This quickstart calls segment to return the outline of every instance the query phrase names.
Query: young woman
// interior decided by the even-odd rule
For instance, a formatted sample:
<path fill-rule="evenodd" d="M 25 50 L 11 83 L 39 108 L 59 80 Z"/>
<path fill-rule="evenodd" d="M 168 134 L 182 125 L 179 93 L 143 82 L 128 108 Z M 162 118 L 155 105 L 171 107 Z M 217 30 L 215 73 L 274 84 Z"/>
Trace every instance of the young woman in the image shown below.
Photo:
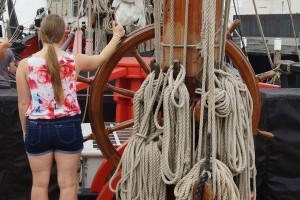
<path fill-rule="evenodd" d="M 31 200 L 48 200 L 48 187 L 51 167 L 54 158 L 57 164 L 58 182 L 60 190 L 60 200 L 77 200 L 77 171 L 80 159 L 80 153 L 83 147 L 83 140 L 79 116 L 80 110 L 76 95 L 76 77 L 80 71 L 90 71 L 102 66 L 112 55 L 121 38 L 125 32 L 121 24 L 112 23 L 113 31 L 113 36 L 110 42 L 99 55 L 90 56 L 79 54 L 73 56 L 60 49 L 61 44 L 65 33 L 65 24 L 62 18 L 57 15 L 49 15 L 43 21 L 40 30 L 40 34 L 43 45 L 42 49 L 28 58 L 21 60 L 18 66 L 16 77 L 18 96 L 19 114 L 23 131 L 23 135 L 25 142 L 25 147 L 28 157 L 33 177 L 33 182 L 31 194 Z"/>

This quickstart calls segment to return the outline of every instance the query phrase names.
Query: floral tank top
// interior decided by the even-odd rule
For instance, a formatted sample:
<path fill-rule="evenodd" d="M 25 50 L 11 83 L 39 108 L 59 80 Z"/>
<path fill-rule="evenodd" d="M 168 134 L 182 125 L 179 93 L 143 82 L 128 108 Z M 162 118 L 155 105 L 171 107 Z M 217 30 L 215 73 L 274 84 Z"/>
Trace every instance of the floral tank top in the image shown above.
<path fill-rule="evenodd" d="M 30 119 L 53 119 L 62 117 L 67 116 L 73 116 L 80 113 L 80 109 L 77 98 L 76 89 L 76 80 L 75 63 L 73 58 L 71 55 L 68 55 L 57 58 L 59 59 L 61 74 L 61 80 L 64 93 L 64 97 L 62 105 L 58 105 L 54 98 L 54 94 L 51 81 L 51 77 L 47 67 L 45 63 L 45 59 L 41 57 L 31 56 L 28 60 L 29 67 L 28 68 L 28 80 L 31 96 L 31 101 L 28 109 L 25 114 Z"/>

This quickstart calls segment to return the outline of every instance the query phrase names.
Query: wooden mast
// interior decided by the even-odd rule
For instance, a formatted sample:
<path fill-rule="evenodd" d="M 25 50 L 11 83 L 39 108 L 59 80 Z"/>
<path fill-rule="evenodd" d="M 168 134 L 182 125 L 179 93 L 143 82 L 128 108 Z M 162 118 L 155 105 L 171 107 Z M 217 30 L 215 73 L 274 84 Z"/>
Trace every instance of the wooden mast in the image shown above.
<path fill-rule="evenodd" d="M 187 45 L 198 45 L 201 41 L 202 15 L 202 0 L 189 0 L 188 33 L 188 38 Z M 198 50 L 194 47 L 188 47 L 187 52 L 186 80 L 186 84 L 189 91 L 191 97 L 193 96 L 195 89 L 198 85 L 197 78 L 201 70 L 202 59 L 199 56 Z M 172 34 L 171 27 L 171 0 L 165 0 L 163 9 L 164 13 L 163 26 L 163 35 L 162 42 L 167 45 L 163 47 L 163 52 L 164 56 L 163 58 L 162 65 L 163 69 L 168 68 L 169 66 L 169 59 L 170 55 L 169 53 L 170 35 Z M 184 40 L 185 14 L 185 8 L 186 0 L 173 0 L 175 9 L 174 14 L 175 21 L 174 24 L 174 45 L 184 45 Z M 217 4 L 216 9 L 216 31 L 220 27 L 221 17 L 221 0 L 216 0 Z M 174 47 L 173 55 L 174 59 L 179 60 L 182 64 L 183 58 L 183 47 Z M 215 58 L 218 58 L 218 52 L 216 48 Z M 217 40 L 220 35 L 216 35 L 216 40 Z"/>
<path fill-rule="evenodd" d="M 173 0 L 175 9 L 174 14 L 174 45 L 179 47 L 173 47 L 173 58 L 178 60 L 183 63 L 184 42 L 185 20 L 185 12 L 186 0 Z M 202 0 L 189 0 L 188 17 L 188 32 L 187 45 L 197 45 L 201 42 L 202 16 Z M 188 89 L 190 95 L 190 99 L 193 99 L 195 90 L 199 86 L 199 82 L 198 78 L 201 71 L 201 67 L 203 61 L 199 55 L 199 51 L 194 47 L 188 47 L 186 56 L 187 60 L 186 67 L 186 77 L 185 82 Z M 172 32 L 171 25 L 171 0 L 165 0 L 163 6 L 164 17 L 163 22 L 163 34 L 162 41 L 165 46 L 163 48 L 163 52 L 162 67 L 165 71 L 169 67 L 170 49 L 169 45 L 171 41 L 171 37 Z M 220 27 L 221 21 L 221 0 L 216 0 L 217 4 L 216 9 L 216 30 Z M 175 199 L 174 194 L 174 186 L 168 186 L 167 191 L 167 197 L 171 200 Z M 215 60 L 218 58 L 219 48 L 215 48 Z M 218 41 L 220 34 L 216 35 L 215 41 Z"/>

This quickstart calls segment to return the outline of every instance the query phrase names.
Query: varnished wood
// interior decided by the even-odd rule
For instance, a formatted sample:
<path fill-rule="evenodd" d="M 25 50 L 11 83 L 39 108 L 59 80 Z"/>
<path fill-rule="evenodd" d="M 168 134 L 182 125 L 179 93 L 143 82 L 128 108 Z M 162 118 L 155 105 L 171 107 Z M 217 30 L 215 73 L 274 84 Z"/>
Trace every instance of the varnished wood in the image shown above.
<path fill-rule="evenodd" d="M 205 182 L 204 187 L 204 189 L 202 199 L 205 200 L 213 200 L 213 184 L 211 178 L 210 178 Z"/>
<path fill-rule="evenodd" d="M 118 164 L 120 159 L 120 155 L 119 155 L 107 136 L 106 129 L 104 124 L 103 107 L 103 98 L 107 83 L 108 79 L 114 68 L 121 59 L 126 53 L 130 51 L 134 48 L 139 44 L 150 39 L 154 38 L 154 25 L 149 25 L 142 29 L 140 29 L 133 33 L 123 40 L 122 40 L 114 54 L 113 58 L 97 71 L 94 82 L 92 85 L 91 97 L 90 102 L 91 107 L 89 110 L 91 125 L 97 143 L 103 154 L 115 168 Z M 260 113 L 260 105 L 259 92 L 257 87 L 257 83 L 258 83 L 251 65 L 248 60 L 235 44 L 231 41 L 227 40 L 226 44 L 225 53 L 232 61 L 239 71 L 245 83 L 249 89 L 251 96 L 253 100 L 253 118 L 252 116 L 254 134 L 257 134 L 257 127 L 259 119 Z"/>
<path fill-rule="evenodd" d="M 270 132 L 264 131 L 258 129 L 257 132 L 258 130 L 258 135 L 260 135 L 267 139 L 274 139 L 275 138 L 274 134 Z"/>
<path fill-rule="evenodd" d="M 132 127 L 134 125 L 134 121 L 135 120 L 131 119 L 114 126 L 115 127 L 110 127 L 106 128 L 105 133 L 106 131 L 106 136 L 107 136 L 112 133 L 116 131 L 122 130 L 126 128 Z"/>
<path fill-rule="evenodd" d="M 106 86 L 106 90 L 109 90 L 119 94 L 123 95 L 127 97 L 133 98 L 135 93 L 134 91 L 128 90 L 123 88 L 112 86 L 114 85 L 108 84 Z"/>
<path fill-rule="evenodd" d="M 77 76 L 77 81 L 85 83 L 89 85 L 91 85 L 94 78 L 94 77 L 87 78 L 80 75 Z"/>
<path fill-rule="evenodd" d="M 281 52 L 279 50 L 275 50 L 274 53 L 273 63 L 275 64 L 275 68 L 276 66 L 276 65 L 280 63 L 281 59 Z"/>
<path fill-rule="evenodd" d="M 105 87 L 107 87 L 106 83 L 113 69 L 121 58 L 128 52 L 133 52 L 138 61 L 144 65 L 140 57 L 135 48 L 139 44 L 148 40 L 154 38 L 154 27 L 148 26 L 131 34 L 121 42 L 116 50 L 112 59 L 97 71 L 91 94 L 91 101 L 92 109 L 89 110 L 92 127 L 97 143 L 105 157 L 115 168 L 120 160 L 120 156 L 110 142 L 108 135 L 118 127 L 111 128 L 105 128 L 102 108 L 103 106 L 103 99 Z M 189 4 L 189 16 L 188 39 L 187 44 L 194 47 L 188 47 L 187 52 L 186 79 L 186 83 L 191 99 L 194 100 L 194 89 L 199 86 L 199 82 L 198 77 L 201 71 L 202 59 L 198 55 L 199 53 L 195 46 L 201 42 L 202 4 L 202 0 L 191 0 Z M 248 60 L 235 44 L 231 41 L 226 41 L 225 53 L 239 71 L 250 92 L 253 102 L 253 110 L 252 123 L 254 134 L 257 134 L 257 128 L 260 112 L 260 102 L 257 81 L 252 68 Z M 174 0 L 175 10 L 174 45 L 179 46 L 174 48 L 173 52 L 174 56 L 172 62 L 176 59 L 181 63 L 183 62 L 183 50 L 184 37 L 185 1 L 179 0 Z M 171 35 L 170 10 L 171 0 L 165 0 L 163 4 L 164 5 L 163 34 L 162 41 L 165 45 L 163 48 L 163 58 L 160 64 L 164 71 L 170 66 L 169 59 L 169 54 L 170 48 L 166 46 L 170 44 L 171 40 L 170 35 Z M 216 10 L 216 32 L 215 39 L 217 47 L 221 31 L 217 31 L 219 29 L 221 21 L 221 14 L 220 10 L 221 4 L 221 0 L 216 0 L 217 4 Z M 202 197 L 207 200 L 212 200 L 212 184 L 208 181 L 204 185 L 206 194 Z M 168 186 L 168 199 L 174 199 L 172 186 Z M 215 61 L 218 62 L 219 54 L 219 50 L 215 47 Z M 131 123 L 125 122 L 126 126 L 134 122 Z"/>
<path fill-rule="evenodd" d="M 276 71 L 272 70 L 269 70 L 269 71 L 259 74 L 256 75 L 257 79 L 261 82 L 268 79 L 272 78 L 277 74 Z"/>
<path fill-rule="evenodd" d="M 240 20 L 239 19 L 235 19 L 231 25 L 229 27 L 227 31 L 227 39 L 230 39 L 231 35 L 240 25 Z"/>
<path fill-rule="evenodd" d="M 89 135 L 84 137 L 83 140 L 85 142 L 89 140 L 95 139 L 94 138 L 93 133 L 89 134 Z"/>
<path fill-rule="evenodd" d="M 137 49 L 135 49 L 131 51 L 134 57 L 135 57 L 142 68 L 147 74 L 149 74 L 151 69 L 150 68 L 145 61 L 140 55 Z"/>
<path fill-rule="evenodd" d="M 123 58 L 126 53 L 131 51 L 138 45 L 150 39 L 154 38 L 154 29 L 152 24 L 141 29 L 137 30 L 126 37 L 120 42 L 115 52 L 113 57 L 98 70 L 95 76 L 94 84 L 92 84 L 92 88 L 91 93 L 89 114 L 91 123 L 91 127 L 95 136 L 96 142 L 105 158 L 109 161 L 111 165 L 115 167 L 119 164 L 120 156 L 113 145 L 111 143 L 105 132 L 106 128 L 105 128 L 103 112 L 103 100 L 104 92 L 106 88 L 109 77 L 117 63 Z"/>
<path fill-rule="evenodd" d="M 202 117 L 200 112 L 201 110 L 201 103 L 200 99 L 198 100 L 197 100 L 194 102 L 193 103 L 191 106 L 192 110 L 191 108 L 191 112 L 192 114 L 194 109 L 194 117 L 195 121 L 200 122 L 200 118 Z"/>
<path fill-rule="evenodd" d="M 198 45 L 201 40 L 201 25 L 202 19 L 201 15 L 202 9 L 202 2 L 198 0 L 190 1 L 189 8 L 189 14 L 188 37 L 187 45 Z M 174 45 L 184 45 L 184 40 L 185 12 L 185 1 L 179 0 L 175 0 L 175 18 Z M 199 74 L 201 63 L 201 59 L 198 59 L 198 52 L 195 47 L 187 49 L 187 59 L 186 76 L 195 78 Z M 163 44 L 169 45 L 171 41 L 170 35 L 172 34 L 171 27 L 171 15 L 170 11 L 171 5 L 171 0 L 164 0 L 164 8 L 163 33 Z M 164 54 L 162 66 L 163 68 L 167 68 L 170 66 L 169 61 L 170 53 L 169 55 L 170 48 L 166 46 L 167 47 L 163 47 L 163 54 Z M 182 63 L 183 61 L 183 47 L 175 47 L 173 52 L 174 58 L 178 60 Z"/>

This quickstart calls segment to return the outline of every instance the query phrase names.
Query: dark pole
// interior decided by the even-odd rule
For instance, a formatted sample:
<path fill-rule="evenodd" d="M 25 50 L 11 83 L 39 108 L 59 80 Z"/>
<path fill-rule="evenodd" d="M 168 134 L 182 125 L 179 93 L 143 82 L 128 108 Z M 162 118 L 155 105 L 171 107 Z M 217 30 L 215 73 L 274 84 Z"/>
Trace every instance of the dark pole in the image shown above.
<path fill-rule="evenodd" d="M 7 4 L 9 17 L 9 26 L 7 32 L 8 30 L 7 36 L 10 37 L 13 35 L 17 28 L 19 26 L 18 21 L 15 10 L 12 0 L 7 0 Z"/>

